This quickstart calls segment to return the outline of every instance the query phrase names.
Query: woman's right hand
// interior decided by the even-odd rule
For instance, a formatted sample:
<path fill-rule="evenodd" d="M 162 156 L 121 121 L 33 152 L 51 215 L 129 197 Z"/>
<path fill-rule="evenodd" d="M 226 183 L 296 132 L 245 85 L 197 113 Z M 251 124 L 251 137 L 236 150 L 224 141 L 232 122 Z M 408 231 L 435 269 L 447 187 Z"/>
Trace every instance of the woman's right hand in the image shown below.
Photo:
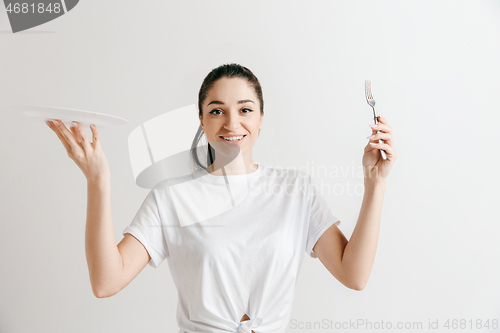
<path fill-rule="evenodd" d="M 110 172 L 107 160 L 100 146 L 99 133 L 95 127 L 90 126 L 94 140 L 90 143 L 86 133 L 78 122 L 74 122 L 79 126 L 77 128 L 71 127 L 71 132 L 66 127 L 62 121 L 56 119 L 55 122 L 47 121 L 47 125 L 55 132 L 67 151 L 67 155 L 73 160 L 82 171 L 89 182 L 93 181 L 108 180 L 110 179 Z"/>

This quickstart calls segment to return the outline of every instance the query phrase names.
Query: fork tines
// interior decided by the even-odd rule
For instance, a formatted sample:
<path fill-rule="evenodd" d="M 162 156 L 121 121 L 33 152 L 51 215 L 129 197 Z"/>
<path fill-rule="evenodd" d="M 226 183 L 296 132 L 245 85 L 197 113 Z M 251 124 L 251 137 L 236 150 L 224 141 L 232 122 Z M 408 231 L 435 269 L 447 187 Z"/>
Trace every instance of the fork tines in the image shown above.
<path fill-rule="evenodd" d="M 373 99 L 373 97 L 371 91 L 371 81 L 369 80 L 365 80 L 365 93 L 366 99 Z"/>

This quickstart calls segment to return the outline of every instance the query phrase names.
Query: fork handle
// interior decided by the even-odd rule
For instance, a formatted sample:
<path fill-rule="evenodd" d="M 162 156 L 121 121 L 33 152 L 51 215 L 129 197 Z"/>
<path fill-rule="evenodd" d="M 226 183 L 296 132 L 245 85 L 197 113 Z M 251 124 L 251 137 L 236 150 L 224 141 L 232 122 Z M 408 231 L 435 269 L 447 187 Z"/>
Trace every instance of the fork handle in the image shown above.
<path fill-rule="evenodd" d="M 381 155 L 384 161 L 385 159 L 386 161 L 387 157 L 385 150 L 381 149 L 380 148 Z M 383 144 L 385 142 L 381 139 L 380 138 L 378 142 Z M 375 133 L 381 133 L 381 131 L 379 130 Z"/>

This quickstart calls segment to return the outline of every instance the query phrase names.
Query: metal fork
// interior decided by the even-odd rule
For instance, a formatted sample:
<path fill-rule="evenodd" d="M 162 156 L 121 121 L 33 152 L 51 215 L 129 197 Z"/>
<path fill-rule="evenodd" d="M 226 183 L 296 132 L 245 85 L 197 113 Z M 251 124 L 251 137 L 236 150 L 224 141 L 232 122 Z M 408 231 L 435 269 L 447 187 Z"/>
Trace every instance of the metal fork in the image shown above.
<path fill-rule="evenodd" d="M 373 111 L 375 125 L 379 123 L 378 118 L 375 111 L 375 101 L 372 95 L 371 88 L 371 81 L 369 80 L 365 80 L 365 96 L 368 104 L 372 107 Z M 383 159 L 386 160 L 387 158 L 386 151 L 382 149 L 380 149 L 381 154 Z M 379 143 L 384 143 L 383 139 L 379 139 Z M 378 129 L 376 133 L 380 133 L 382 132 Z"/>

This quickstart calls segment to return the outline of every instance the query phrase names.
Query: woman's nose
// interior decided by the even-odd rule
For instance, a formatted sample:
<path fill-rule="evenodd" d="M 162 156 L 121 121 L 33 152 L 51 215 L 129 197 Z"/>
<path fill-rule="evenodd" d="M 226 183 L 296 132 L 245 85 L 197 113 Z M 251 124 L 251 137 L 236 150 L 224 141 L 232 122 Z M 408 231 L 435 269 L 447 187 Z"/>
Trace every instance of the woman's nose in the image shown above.
<path fill-rule="evenodd" d="M 225 124 L 225 128 L 231 131 L 233 131 L 239 128 L 240 126 L 240 119 L 237 117 L 239 116 L 229 115 Z"/>

